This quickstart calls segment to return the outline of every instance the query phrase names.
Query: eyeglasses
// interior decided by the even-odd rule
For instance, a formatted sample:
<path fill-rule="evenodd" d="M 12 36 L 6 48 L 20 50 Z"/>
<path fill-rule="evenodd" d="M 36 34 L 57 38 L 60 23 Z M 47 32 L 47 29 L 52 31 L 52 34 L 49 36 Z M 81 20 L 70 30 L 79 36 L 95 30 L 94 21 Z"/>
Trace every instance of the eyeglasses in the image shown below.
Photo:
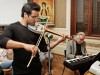
<path fill-rule="evenodd" d="M 30 16 L 33 18 L 39 19 L 39 16 Z"/>
<path fill-rule="evenodd" d="M 80 39 L 80 41 L 84 41 L 84 39 Z"/>

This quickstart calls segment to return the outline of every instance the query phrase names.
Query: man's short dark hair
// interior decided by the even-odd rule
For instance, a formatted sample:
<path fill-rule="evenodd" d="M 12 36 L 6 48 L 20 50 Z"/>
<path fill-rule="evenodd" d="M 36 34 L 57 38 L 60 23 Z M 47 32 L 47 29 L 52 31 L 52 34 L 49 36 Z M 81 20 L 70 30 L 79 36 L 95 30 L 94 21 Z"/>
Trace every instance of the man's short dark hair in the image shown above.
<path fill-rule="evenodd" d="M 40 5 L 34 2 L 29 2 L 31 3 L 26 3 L 22 8 L 21 13 L 21 17 L 24 17 L 24 12 L 26 12 L 29 16 L 31 14 L 32 10 L 39 11 L 40 11 Z"/>

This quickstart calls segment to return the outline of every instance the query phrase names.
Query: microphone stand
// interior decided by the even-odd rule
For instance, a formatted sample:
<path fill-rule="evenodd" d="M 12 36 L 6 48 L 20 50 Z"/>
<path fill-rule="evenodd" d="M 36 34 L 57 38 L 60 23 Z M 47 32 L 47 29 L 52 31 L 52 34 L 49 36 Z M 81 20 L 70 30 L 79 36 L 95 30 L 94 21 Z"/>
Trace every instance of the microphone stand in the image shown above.
<path fill-rule="evenodd" d="M 47 45 L 48 51 L 48 57 L 49 69 L 48 75 L 52 75 L 51 71 L 51 67 L 49 66 L 51 66 L 50 57 L 50 50 L 51 52 L 50 43 L 50 39 L 52 39 L 54 37 L 50 34 L 46 35 L 46 36 L 48 39 L 47 44 L 48 42 L 48 47 Z"/>

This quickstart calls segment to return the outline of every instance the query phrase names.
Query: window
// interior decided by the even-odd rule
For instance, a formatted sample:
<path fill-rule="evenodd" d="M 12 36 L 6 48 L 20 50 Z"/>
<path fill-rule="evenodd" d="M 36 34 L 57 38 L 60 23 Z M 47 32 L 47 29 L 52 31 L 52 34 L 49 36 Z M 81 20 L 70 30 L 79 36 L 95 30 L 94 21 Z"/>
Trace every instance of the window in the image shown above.
<path fill-rule="evenodd" d="M 100 36 L 100 0 L 72 0 L 71 8 L 72 6 L 71 11 L 71 15 L 73 19 L 71 19 L 71 34 L 73 35 L 80 31 L 86 32 L 85 33 L 89 36 Z M 76 13 L 73 13 L 74 12 Z"/>

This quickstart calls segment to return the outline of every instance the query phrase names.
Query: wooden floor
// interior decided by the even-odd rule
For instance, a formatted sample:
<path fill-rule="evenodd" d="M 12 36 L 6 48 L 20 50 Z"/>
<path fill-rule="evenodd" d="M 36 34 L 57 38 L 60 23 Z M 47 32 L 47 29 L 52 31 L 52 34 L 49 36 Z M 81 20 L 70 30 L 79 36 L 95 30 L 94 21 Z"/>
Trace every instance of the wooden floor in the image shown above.
<path fill-rule="evenodd" d="M 53 54 L 54 56 L 52 64 L 52 71 L 51 69 L 52 75 L 78 75 L 76 74 L 72 71 L 67 68 L 66 67 L 63 74 L 62 74 L 64 67 L 63 63 L 65 58 L 64 57 L 64 56 L 56 54 Z M 44 64 L 44 70 L 45 68 L 44 72 L 46 72 L 42 75 L 49 75 L 48 72 L 47 59 Z M 11 72 L 7 72 L 6 75 L 11 75 Z"/>
<path fill-rule="evenodd" d="M 54 54 L 53 53 L 54 56 L 52 64 L 54 65 L 52 65 L 53 69 L 50 71 L 52 71 L 52 75 L 76 75 L 78 74 L 75 74 L 75 72 L 65 67 L 64 74 L 63 72 L 64 67 L 63 63 L 65 58 L 63 57 L 65 56 Z M 48 75 L 48 66 L 46 66 L 45 71 L 46 69 L 46 73 L 43 75 Z M 62 73 L 63 73 L 63 74 L 62 74 Z"/>

